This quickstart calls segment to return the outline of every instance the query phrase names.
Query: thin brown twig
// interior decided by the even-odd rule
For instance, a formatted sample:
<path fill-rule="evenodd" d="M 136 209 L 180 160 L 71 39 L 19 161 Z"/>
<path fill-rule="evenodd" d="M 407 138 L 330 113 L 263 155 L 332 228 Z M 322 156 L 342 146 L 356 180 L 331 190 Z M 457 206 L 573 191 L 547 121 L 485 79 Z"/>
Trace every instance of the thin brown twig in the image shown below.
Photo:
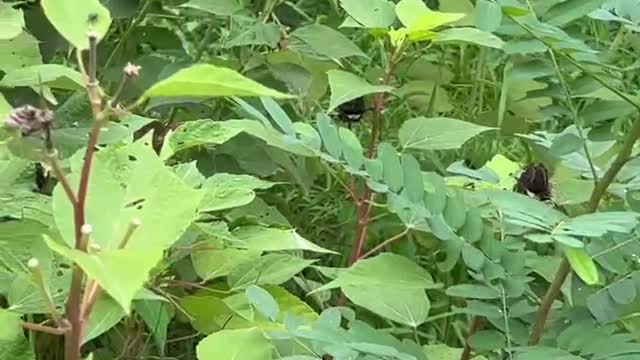
<path fill-rule="evenodd" d="M 63 335 L 68 332 L 69 328 L 58 327 L 54 327 L 38 324 L 25 322 L 20 324 L 21 327 L 26 330 L 31 331 L 46 333 L 54 335 Z"/>
<path fill-rule="evenodd" d="M 405 229 L 405 230 L 385 240 L 375 247 L 369 251 L 359 257 L 358 260 L 366 259 L 368 257 L 374 254 L 383 248 L 396 241 L 404 237 L 409 231 L 409 229 Z"/>
<path fill-rule="evenodd" d="M 55 151 L 47 155 L 48 162 L 52 169 L 55 175 L 62 187 L 67 197 L 74 207 L 77 201 L 76 197 L 68 180 L 61 168 L 60 163 L 57 156 L 57 152 Z"/>

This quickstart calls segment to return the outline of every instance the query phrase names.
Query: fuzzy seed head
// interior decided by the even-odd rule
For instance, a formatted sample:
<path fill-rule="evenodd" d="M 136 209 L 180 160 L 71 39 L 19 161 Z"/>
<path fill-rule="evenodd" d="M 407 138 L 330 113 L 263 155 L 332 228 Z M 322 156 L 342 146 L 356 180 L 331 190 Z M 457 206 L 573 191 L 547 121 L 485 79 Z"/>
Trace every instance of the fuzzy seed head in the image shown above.
<path fill-rule="evenodd" d="M 19 130 L 22 135 L 26 136 L 39 133 L 46 128 L 50 126 L 53 120 L 53 112 L 47 109 L 40 109 L 30 105 L 26 105 L 21 107 L 13 109 L 13 110 L 4 120 L 4 126 L 12 129 Z"/>
<path fill-rule="evenodd" d="M 131 63 L 127 63 L 123 70 L 124 74 L 128 77 L 138 77 L 141 69 L 141 66 L 136 65 Z"/>

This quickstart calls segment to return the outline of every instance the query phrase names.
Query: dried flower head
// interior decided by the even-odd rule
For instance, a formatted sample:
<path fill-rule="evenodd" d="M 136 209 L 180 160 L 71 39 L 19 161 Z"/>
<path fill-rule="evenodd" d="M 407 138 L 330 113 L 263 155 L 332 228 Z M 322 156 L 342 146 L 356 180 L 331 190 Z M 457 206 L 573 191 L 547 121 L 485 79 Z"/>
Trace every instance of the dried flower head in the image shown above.
<path fill-rule="evenodd" d="M 543 164 L 539 163 L 528 164 L 518 179 L 513 189 L 518 192 L 538 199 L 544 201 L 551 199 L 551 187 L 549 182 L 547 170 Z"/>
<path fill-rule="evenodd" d="M 141 66 L 135 65 L 131 63 L 127 63 L 123 70 L 125 75 L 128 77 L 135 77 L 139 76 L 139 73 L 141 69 Z"/>
<path fill-rule="evenodd" d="M 5 118 L 4 123 L 6 127 L 18 130 L 25 136 L 35 134 L 40 132 L 49 126 L 53 120 L 53 112 L 47 109 L 40 109 L 30 105 L 26 105 L 15 109 Z"/>

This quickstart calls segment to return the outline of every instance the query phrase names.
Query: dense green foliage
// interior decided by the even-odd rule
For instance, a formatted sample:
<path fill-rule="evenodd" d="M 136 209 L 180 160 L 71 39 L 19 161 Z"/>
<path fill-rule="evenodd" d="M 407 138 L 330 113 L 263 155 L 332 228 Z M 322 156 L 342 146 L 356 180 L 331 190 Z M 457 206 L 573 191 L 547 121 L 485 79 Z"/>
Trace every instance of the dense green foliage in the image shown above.
<path fill-rule="evenodd" d="M 636 143 L 640 135 L 639 61 L 640 0 L 27 0 L 0 2 L 0 226 L 0 359 L 347 360 L 488 360 L 640 360 L 640 160 Z"/>

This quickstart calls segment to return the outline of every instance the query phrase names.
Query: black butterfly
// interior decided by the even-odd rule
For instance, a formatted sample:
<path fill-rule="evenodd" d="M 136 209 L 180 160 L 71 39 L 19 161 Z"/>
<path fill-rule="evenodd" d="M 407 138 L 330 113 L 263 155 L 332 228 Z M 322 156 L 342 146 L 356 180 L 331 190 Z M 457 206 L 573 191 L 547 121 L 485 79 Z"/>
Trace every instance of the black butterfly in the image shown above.
<path fill-rule="evenodd" d="M 347 123 L 348 128 L 351 128 L 351 123 L 356 123 L 361 121 L 364 114 L 371 109 L 367 108 L 365 101 L 363 97 L 359 97 L 342 104 L 336 108 L 336 114 L 339 120 Z"/>
<path fill-rule="evenodd" d="M 543 201 L 550 200 L 551 198 L 551 188 L 548 177 L 548 172 L 544 165 L 540 163 L 532 163 L 527 166 L 518 178 L 513 190 L 519 193 L 525 194 Z"/>

